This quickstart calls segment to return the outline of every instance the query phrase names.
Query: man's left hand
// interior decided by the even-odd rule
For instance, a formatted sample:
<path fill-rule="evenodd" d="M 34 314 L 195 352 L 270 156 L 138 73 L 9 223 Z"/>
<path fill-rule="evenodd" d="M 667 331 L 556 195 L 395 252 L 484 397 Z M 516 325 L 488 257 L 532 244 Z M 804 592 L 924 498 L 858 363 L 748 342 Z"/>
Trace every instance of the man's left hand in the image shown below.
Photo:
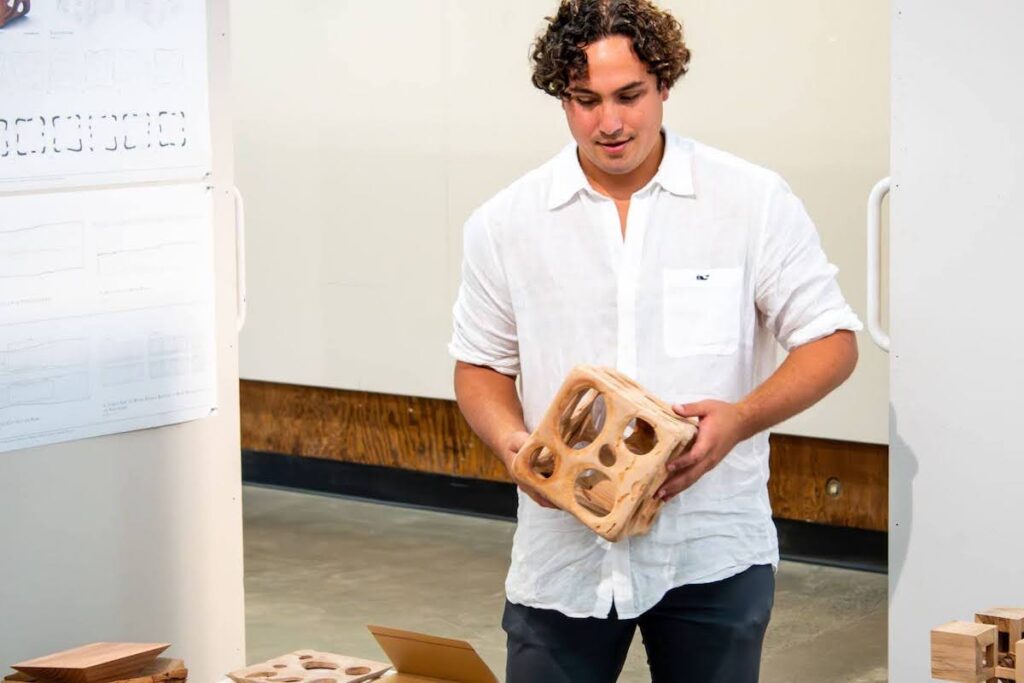
<path fill-rule="evenodd" d="M 749 436 L 746 432 L 747 421 L 742 410 L 738 404 L 715 400 L 705 400 L 673 407 L 674 412 L 682 417 L 697 417 L 699 421 L 699 431 L 692 445 L 682 454 L 670 460 L 666 465 L 670 475 L 655 495 L 660 500 L 667 501 L 692 485 L 721 461 L 740 441 Z"/>

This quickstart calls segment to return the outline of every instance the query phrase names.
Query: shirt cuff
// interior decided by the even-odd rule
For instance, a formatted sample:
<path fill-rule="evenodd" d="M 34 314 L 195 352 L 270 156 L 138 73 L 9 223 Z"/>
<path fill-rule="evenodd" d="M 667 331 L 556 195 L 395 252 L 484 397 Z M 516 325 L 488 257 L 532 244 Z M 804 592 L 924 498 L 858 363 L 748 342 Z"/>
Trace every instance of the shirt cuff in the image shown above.
<path fill-rule="evenodd" d="M 820 315 L 808 324 L 801 327 L 789 334 L 782 344 L 787 352 L 794 348 L 826 337 L 839 330 L 859 331 L 863 329 L 863 325 L 851 308 L 847 305 L 842 308 L 826 312 Z"/>
<path fill-rule="evenodd" d="M 470 348 L 454 340 L 447 345 L 450 356 L 456 360 L 473 365 L 489 367 L 494 370 L 508 376 L 515 377 L 520 374 L 520 366 L 518 357 L 510 357 L 500 358 L 486 355 Z"/>

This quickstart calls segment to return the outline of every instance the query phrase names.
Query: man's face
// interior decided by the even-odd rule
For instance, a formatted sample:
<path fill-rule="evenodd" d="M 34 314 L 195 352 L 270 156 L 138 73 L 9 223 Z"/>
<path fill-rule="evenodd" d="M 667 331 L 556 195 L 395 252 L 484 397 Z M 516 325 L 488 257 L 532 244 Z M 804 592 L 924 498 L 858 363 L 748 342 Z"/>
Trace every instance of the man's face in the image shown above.
<path fill-rule="evenodd" d="M 669 91 L 657 89 L 657 80 L 633 52 L 630 40 L 624 36 L 610 36 L 585 47 L 588 63 L 587 79 L 574 80 L 567 90 L 568 98 L 562 102 L 570 130 L 578 146 L 585 170 L 588 162 L 602 172 L 614 175 L 627 174 L 637 169 L 659 145 L 664 103 Z"/>

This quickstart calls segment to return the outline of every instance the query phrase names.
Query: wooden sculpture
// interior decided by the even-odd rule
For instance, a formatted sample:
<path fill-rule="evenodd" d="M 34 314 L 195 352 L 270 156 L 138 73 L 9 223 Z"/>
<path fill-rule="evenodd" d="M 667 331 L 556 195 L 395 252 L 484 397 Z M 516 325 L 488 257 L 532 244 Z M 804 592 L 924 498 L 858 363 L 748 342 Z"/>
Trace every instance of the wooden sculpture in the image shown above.
<path fill-rule="evenodd" d="M 1010 608 L 993 608 L 976 614 L 974 619 L 977 623 L 995 626 L 997 631 L 995 658 L 995 676 L 1000 679 L 1016 681 L 1024 683 L 1024 652 L 1024 609 Z"/>
<path fill-rule="evenodd" d="M 1024 683 L 1024 609 L 1012 608 L 994 608 L 976 613 L 974 622 L 955 621 L 933 629 L 931 633 L 931 660 L 932 676 L 940 680 L 977 682 L 1014 681 Z"/>
<path fill-rule="evenodd" d="M 578 366 L 571 371 L 539 425 L 514 458 L 512 466 L 514 476 L 605 538 L 614 542 L 626 536 L 647 533 L 663 503 L 652 497 L 667 478 L 666 462 L 689 447 L 697 432 L 695 421 L 678 417 L 668 404 L 648 392 L 629 377 L 612 369 L 593 366 Z"/>
<path fill-rule="evenodd" d="M 390 664 L 329 653 L 318 652 L 310 650 L 299 650 L 228 674 L 229 678 L 238 683 L 358 683 L 376 679 L 391 668 Z"/>
<path fill-rule="evenodd" d="M 9 22 L 28 13 L 31 6 L 30 0 L 0 0 L 0 29 Z"/>
<path fill-rule="evenodd" d="M 103 683 L 134 678 L 137 673 L 152 666 L 160 653 L 169 648 L 168 644 L 110 643 L 95 643 L 16 664 L 11 668 L 37 679 L 60 683 Z"/>
<path fill-rule="evenodd" d="M 995 626 L 959 621 L 954 621 L 931 630 L 931 662 L 932 676 L 941 680 L 962 681 L 973 683 L 994 681 L 996 630 Z"/>

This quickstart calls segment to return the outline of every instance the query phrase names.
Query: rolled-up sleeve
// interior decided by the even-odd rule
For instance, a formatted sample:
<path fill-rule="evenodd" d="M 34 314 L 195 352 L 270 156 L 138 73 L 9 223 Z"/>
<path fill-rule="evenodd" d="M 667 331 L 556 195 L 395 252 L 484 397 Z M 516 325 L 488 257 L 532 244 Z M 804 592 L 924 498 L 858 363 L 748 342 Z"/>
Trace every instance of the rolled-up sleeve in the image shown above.
<path fill-rule="evenodd" d="M 765 215 L 759 247 L 756 287 L 756 302 L 768 328 L 786 350 L 820 339 L 842 329 L 857 331 L 862 329 L 862 323 L 844 299 L 836 278 L 839 269 L 829 262 L 821 246 L 818 234 L 802 203 L 782 180 L 777 178 L 770 189 L 765 206 Z"/>
<path fill-rule="evenodd" d="M 505 273 L 483 212 L 479 210 L 470 217 L 465 226 L 461 285 L 453 311 L 454 325 L 453 334 L 448 347 L 450 355 L 457 360 L 476 365 L 488 366 L 504 374 L 515 376 L 520 373 L 519 350 L 516 324 Z"/>

